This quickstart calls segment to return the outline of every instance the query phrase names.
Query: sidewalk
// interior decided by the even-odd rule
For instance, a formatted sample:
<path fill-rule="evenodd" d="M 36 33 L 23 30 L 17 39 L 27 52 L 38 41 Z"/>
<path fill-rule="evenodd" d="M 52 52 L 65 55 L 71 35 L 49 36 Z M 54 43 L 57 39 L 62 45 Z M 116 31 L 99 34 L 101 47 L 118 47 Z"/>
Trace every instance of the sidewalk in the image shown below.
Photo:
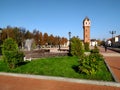
<path fill-rule="evenodd" d="M 118 86 L 112 86 L 100 85 L 84 83 L 72 82 L 61 80 L 57 80 L 43 79 L 45 78 L 41 79 L 31 78 L 30 76 L 26 77 L 22 77 L 5 75 L 0 75 L 0 90 L 120 90 L 120 85 L 118 85 L 118 83 L 113 83 L 113 84 L 117 84 Z M 107 83 L 109 82 L 104 82 Z M 111 83 L 112 84 L 112 81 Z"/>
<path fill-rule="evenodd" d="M 107 62 L 108 67 L 110 70 L 115 80 L 115 81 L 120 83 L 120 53 L 118 53 L 116 52 L 111 50 L 107 50 L 107 52 L 105 52 L 104 48 L 100 48 L 102 47 L 98 48 L 100 49 L 100 53 L 104 56 L 105 60 L 106 64 Z"/>
<path fill-rule="evenodd" d="M 112 82 L 93 81 L 88 80 L 72 79 L 60 78 L 54 77 L 50 77 L 34 75 L 15 74 L 11 74 L 7 73 L 1 74 L 0 72 L 0 90 L 120 90 L 120 83 Z M 120 80 L 120 53 L 117 53 L 113 51 L 109 50 L 106 52 L 104 52 L 104 48 L 100 48 L 100 52 L 105 58 L 105 60 L 112 72 L 117 82 L 119 82 Z"/>

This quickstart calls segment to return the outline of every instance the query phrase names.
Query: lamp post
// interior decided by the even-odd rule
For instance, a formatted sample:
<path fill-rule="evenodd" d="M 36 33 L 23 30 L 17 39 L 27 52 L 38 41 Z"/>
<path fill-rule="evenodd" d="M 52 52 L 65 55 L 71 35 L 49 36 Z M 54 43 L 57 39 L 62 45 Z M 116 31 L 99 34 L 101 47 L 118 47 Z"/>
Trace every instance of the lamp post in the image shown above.
<path fill-rule="evenodd" d="M 1 36 L 2 32 L 2 28 L 0 28 L 0 43 L 2 39 Z"/>
<path fill-rule="evenodd" d="M 40 50 L 40 39 L 37 41 L 39 42 L 38 47 Z"/>
<path fill-rule="evenodd" d="M 69 38 L 69 55 L 71 55 L 71 32 L 68 32 Z"/>
<path fill-rule="evenodd" d="M 116 31 L 111 31 L 109 32 L 112 36 L 111 44 L 113 47 L 113 35 L 116 34 Z"/>
<path fill-rule="evenodd" d="M 1 36 L 2 32 L 2 28 L 0 28 L 0 56 L 2 53 L 2 49 L 1 51 L 2 48 L 1 46 L 2 42 L 1 44 L 2 39 Z"/>
<path fill-rule="evenodd" d="M 59 49 L 58 50 L 62 49 L 60 47 L 60 37 L 58 35 L 58 39 Z"/>

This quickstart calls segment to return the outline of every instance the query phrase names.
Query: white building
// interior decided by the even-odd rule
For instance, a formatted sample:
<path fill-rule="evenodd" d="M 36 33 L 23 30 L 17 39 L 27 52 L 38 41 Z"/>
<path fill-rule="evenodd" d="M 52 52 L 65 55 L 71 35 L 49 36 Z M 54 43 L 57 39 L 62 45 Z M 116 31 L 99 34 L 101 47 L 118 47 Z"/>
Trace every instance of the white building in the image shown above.
<path fill-rule="evenodd" d="M 98 44 L 96 39 L 91 39 L 90 44 L 90 46 L 97 46 Z"/>
<path fill-rule="evenodd" d="M 120 35 L 116 36 L 107 40 L 107 42 L 108 46 L 119 47 L 120 47 Z"/>

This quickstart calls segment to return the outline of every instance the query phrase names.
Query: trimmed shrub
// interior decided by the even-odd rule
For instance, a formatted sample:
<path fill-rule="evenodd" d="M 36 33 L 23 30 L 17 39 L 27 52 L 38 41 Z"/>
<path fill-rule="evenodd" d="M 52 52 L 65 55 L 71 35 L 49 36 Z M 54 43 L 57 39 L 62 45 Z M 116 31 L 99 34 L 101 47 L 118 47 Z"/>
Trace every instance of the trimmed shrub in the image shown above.
<path fill-rule="evenodd" d="M 11 69 L 16 67 L 17 65 L 18 64 L 22 62 L 23 62 L 24 58 L 23 59 L 24 55 L 22 52 L 16 51 L 5 51 L 5 61 L 8 65 L 10 69 L 11 67 Z"/>
<path fill-rule="evenodd" d="M 84 48 L 80 39 L 76 37 L 73 37 L 71 40 L 71 54 L 74 56 L 82 56 L 84 53 Z"/>
<path fill-rule="evenodd" d="M 97 71 L 100 70 L 99 65 L 100 65 L 100 61 L 104 59 L 103 58 L 100 54 L 95 53 L 97 54 L 91 54 L 88 56 L 84 56 L 80 57 L 79 62 L 79 67 L 78 65 L 79 73 L 83 73 L 88 75 L 92 75 L 96 74 Z"/>
<path fill-rule="evenodd" d="M 2 52 L 4 61 L 8 64 L 9 68 L 12 69 L 16 67 L 18 63 L 23 62 L 24 61 L 24 57 L 23 59 L 24 55 L 23 52 L 21 52 L 19 51 L 17 43 L 13 40 L 13 39 L 10 38 L 6 39 L 3 43 L 2 48 Z"/>

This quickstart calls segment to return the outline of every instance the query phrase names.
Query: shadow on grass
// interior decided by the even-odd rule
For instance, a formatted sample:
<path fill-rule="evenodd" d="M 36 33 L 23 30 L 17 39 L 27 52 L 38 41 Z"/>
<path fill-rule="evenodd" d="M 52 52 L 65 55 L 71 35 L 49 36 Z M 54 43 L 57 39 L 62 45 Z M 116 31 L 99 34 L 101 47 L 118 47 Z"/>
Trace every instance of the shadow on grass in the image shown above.
<path fill-rule="evenodd" d="M 19 66 L 20 66 L 28 64 L 30 61 L 24 61 L 26 62 L 21 62 L 16 65 Z"/>
<path fill-rule="evenodd" d="M 75 72 L 79 73 L 79 70 L 78 65 L 74 65 L 73 64 L 72 69 L 74 69 Z"/>

